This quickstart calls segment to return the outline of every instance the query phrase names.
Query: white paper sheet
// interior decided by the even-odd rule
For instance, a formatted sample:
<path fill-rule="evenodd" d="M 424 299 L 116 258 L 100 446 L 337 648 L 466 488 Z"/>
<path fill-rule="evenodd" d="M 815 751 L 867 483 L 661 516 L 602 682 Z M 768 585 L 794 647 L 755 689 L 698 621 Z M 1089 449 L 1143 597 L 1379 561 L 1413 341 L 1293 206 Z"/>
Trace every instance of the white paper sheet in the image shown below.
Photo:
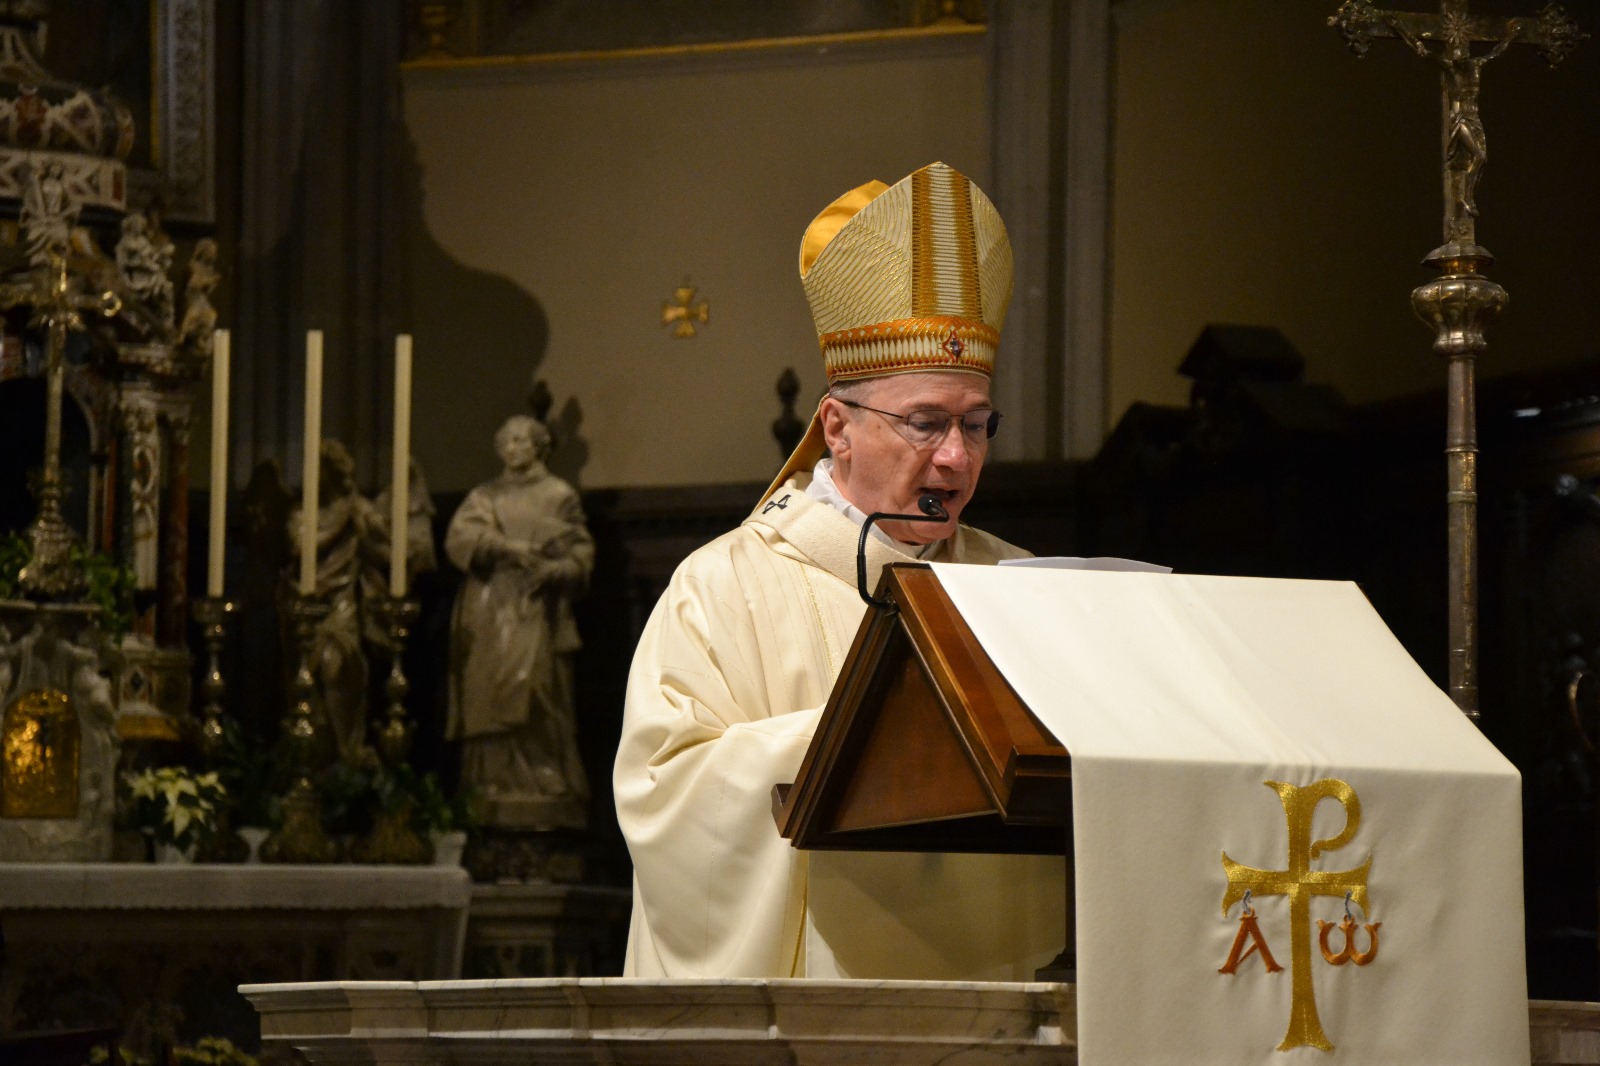
<path fill-rule="evenodd" d="M 1116 557 L 1028 557 L 998 561 L 998 565 L 1031 568 L 1055 569 L 1090 570 L 1118 572 L 1137 572 L 1170 573 L 1172 568 L 1157 564 Z"/>

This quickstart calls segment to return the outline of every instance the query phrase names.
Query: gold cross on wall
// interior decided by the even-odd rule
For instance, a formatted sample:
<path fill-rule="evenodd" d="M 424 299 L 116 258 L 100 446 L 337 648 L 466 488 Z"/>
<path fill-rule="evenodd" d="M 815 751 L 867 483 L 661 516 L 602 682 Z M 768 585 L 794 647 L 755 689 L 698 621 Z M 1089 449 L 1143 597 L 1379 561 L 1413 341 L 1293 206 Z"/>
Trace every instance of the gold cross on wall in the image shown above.
<path fill-rule="evenodd" d="M 687 339 L 696 336 L 695 322 L 706 325 L 709 321 L 709 305 L 703 300 L 697 304 L 693 302 L 697 289 L 686 282 L 675 289 L 673 299 L 663 303 L 661 319 L 662 326 L 674 326 L 672 336 L 677 339 Z"/>

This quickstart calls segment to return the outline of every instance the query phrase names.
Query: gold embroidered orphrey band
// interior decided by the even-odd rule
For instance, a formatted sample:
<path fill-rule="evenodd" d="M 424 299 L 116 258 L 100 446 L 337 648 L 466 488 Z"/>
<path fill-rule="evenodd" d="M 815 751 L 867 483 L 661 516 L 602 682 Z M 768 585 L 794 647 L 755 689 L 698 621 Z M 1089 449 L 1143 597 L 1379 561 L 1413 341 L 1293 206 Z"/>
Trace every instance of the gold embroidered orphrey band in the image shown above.
<path fill-rule="evenodd" d="M 1245 901 L 1245 914 L 1230 957 L 1219 972 L 1233 976 L 1239 963 L 1259 946 L 1268 973 L 1282 970 L 1273 960 L 1247 901 L 1253 896 L 1287 895 L 1290 906 L 1292 997 L 1288 1028 L 1279 1052 L 1306 1045 L 1330 1052 L 1335 1049 L 1320 1023 L 1312 980 L 1312 945 L 1310 902 L 1313 896 L 1337 897 L 1346 900 L 1346 950 L 1336 955 L 1327 950 L 1329 923 L 1319 921 L 1324 959 L 1335 966 L 1349 960 L 1365 966 L 1377 955 L 1377 922 L 1367 926 L 1372 945 L 1367 953 L 1354 953 L 1352 943 L 1355 924 L 1347 909 L 1352 902 L 1368 914 L 1367 880 L 1372 863 L 1371 854 L 1360 866 L 1340 871 L 1312 870 L 1311 860 L 1349 844 L 1361 825 L 1361 807 L 1358 795 L 1347 782 L 1327 778 L 1303 787 L 1276 781 L 1263 782 L 1278 793 L 1285 814 L 1288 836 L 1288 864 L 1284 870 L 1263 870 L 1237 863 L 1223 851 L 1221 860 L 1228 882 L 1221 907 L 1225 916 L 1234 903 Z M 1344 828 L 1334 837 L 1313 841 L 1313 816 L 1320 801 L 1331 798 L 1343 807 L 1346 817 Z M 1249 948 L 1243 948 L 1246 936 L 1253 940 Z"/>

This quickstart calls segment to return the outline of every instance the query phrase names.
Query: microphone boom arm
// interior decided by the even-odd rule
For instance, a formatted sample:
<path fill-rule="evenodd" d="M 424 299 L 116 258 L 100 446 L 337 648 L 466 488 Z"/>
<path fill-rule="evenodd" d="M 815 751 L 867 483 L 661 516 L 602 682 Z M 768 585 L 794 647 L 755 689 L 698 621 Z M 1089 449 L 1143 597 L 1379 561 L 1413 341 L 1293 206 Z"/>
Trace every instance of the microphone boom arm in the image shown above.
<path fill-rule="evenodd" d="M 866 543 L 872 524 L 881 520 L 917 522 L 942 522 L 948 520 L 949 514 L 937 497 L 930 493 L 925 493 L 918 498 L 918 506 L 924 513 L 915 515 L 878 512 L 869 515 L 863 522 L 858 542 L 857 561 L 857 575 L 858 593 L 866 604 L 888 613 L 894 613 L 898 608 L 892 600 L 875 598 L 867 591 L 866 562 Z"/>

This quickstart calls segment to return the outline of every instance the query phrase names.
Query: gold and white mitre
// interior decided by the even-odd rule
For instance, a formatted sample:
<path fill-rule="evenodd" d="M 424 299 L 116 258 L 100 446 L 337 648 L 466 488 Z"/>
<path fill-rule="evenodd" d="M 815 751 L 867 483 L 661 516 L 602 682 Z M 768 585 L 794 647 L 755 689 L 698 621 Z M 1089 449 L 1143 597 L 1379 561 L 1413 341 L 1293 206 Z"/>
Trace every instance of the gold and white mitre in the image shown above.
<path fill-rule="evenodd" d="M 911 371 L 954 370 L 990 374 L 1012 289 L 1012 254 L 1003 222 L 990 200 L 963 174 L 941 163 L 932 163 L 889 188 L 877 181 L 850 191 L 819 215 L 807 229 L 800 248 L 800 273 L 818 333 L 829 383 Z"/>
<path fill-rule="evenodd" d="M 829 384 L 908 372 L 957 370 L 990 376 L 1012 290 L 1012 252 L 1003 222 L 989 198 L 963 174 L 937 161 L 913 173 L 891 187 L 875 180 L 846 193 L 823 210 L 807 228 L 800 247 L 799 270 L 817 330 Z M 810 427 L 762 500 L 798 470 L 809 470 L 824 453 L 821 422 L 814 414 Z"/>

